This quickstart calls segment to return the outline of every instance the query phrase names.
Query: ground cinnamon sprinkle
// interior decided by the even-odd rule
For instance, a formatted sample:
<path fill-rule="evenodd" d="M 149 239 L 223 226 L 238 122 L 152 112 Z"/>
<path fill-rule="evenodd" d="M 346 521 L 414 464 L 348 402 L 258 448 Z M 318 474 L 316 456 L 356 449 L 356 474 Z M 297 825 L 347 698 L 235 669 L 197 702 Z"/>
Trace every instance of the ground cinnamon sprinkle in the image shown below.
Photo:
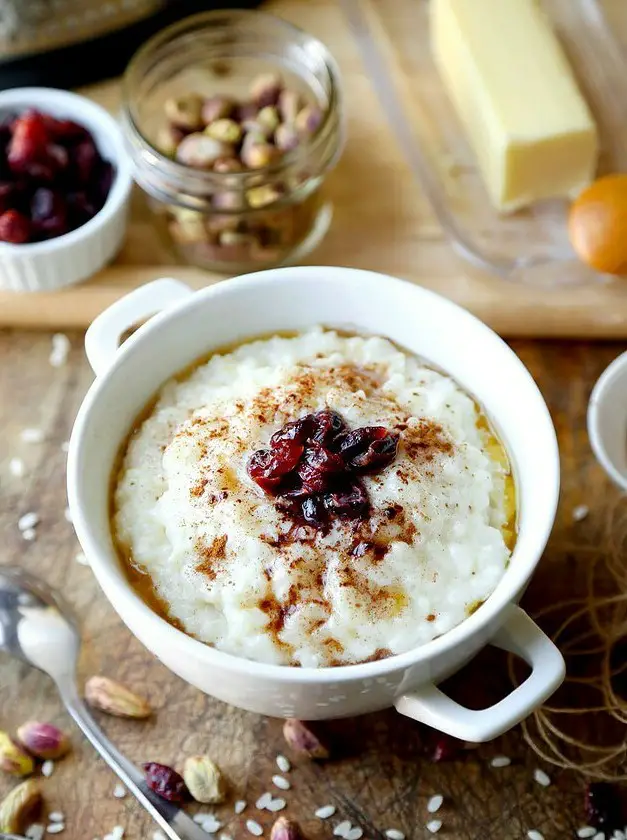
<path fill-rule="evenodd" d="M 447 438 L 441 425 L 429 420 L 421 420 L 415 425 L 408 426 L 401 436 L 401 442 L 410 458 L 415 459 L 421 458 L 427 461 L 432 461 L 435 455 L 439 453 L 448 455 L 452 454 L 454 447 L 452 441 Z"/>
<path fill-rule="evenodd" d="M 218 570 L 216 567 L 218 563 L 226 558 L 226 552 L 227 536 L 223 535 L 213 540 L 209 547 L 201 541 L 196 545 L 196 550 L 203 559 L 200 563 L 195 566 L 195 570 L 200 573 L 213 580 Z"/>

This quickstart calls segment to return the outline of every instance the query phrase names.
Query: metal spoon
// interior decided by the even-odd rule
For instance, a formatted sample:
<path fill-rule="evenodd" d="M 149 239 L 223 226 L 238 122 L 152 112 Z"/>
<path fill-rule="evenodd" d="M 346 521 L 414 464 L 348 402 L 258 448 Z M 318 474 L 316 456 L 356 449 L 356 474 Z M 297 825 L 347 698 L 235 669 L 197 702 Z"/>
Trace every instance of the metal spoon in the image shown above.
<path fill-rule="evenodd" d="M 15 567 L 0 568 L 0 649 L 48 674 L 55 682 L 66 709 L 87 738 L 127 788 L 148 812 L 170 840 L 207 840 L 207 834 L 182 810 L 159 797 L 147 787 L 143 775 L 105 736 L 89 713 L 76 688 L 76 665 L 81 642 L 79 630 L 70 609 L 60 596 L 42 581 Z"/>

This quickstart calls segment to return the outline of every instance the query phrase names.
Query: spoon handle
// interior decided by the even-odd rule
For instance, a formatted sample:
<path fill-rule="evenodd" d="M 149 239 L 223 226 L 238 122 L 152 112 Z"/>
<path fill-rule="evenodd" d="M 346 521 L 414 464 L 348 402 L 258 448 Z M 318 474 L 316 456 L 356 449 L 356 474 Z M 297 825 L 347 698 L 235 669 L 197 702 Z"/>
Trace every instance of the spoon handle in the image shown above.
<path fill-rule="evenodd" d="M 159 797 L 149 789 L 140 770 L 125 757 L 109 740 L 92 717 L 78 694 L 73 679 L 56 680 L 59 691 L 68 712 L 85 736 L 125 786 L 148 812 L 169 840 L 207 840 L 207 834 L 191 818 L 175 805 Z"/>

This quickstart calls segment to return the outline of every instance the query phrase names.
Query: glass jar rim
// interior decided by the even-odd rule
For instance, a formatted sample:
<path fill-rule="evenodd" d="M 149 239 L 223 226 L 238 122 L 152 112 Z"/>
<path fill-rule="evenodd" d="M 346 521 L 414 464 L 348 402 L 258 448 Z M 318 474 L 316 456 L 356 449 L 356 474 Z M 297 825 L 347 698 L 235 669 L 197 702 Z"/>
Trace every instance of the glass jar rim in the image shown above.
<path fill-rule="evenodd" d="M 328 140 L 328 132 L 338 127 L 338 111 L 340 104 L 340 74 L 335 60 L 323 42 L 303 29 L 275 15 L 260 10 L 224 9 L 204 12 L 189 16 L 157 33 L 142 45 L 133 55 L 122 78 L 123 114 L 127 129 L 131 132 L 134 141 L 140 145 L 143 156 L 153 158 L 149 162 L 157 165 L 172 178 L 188 179 L 191 175 L 211 183 L 245 183 L 247 178 L 265 176 L 272 177 L 288 169 Z M 262 20 L 275 28 L 298 38 L 305 37 L 314 45 L 320 56 L 328 77 L 328 102 L 323 111 L 323 120 L 314 135 L 293 149 L 289 150 L 278 160 L 258 169 L 239 172 L 219 172 L 196 169 L 177 162 L 160 152 L 140 128 L 131 91 L 136 75 L 141 73 L 142 63 L 160 47 L 174 42 L 178 37 L 226 16 L 235 20 L 249 21 Z"/>

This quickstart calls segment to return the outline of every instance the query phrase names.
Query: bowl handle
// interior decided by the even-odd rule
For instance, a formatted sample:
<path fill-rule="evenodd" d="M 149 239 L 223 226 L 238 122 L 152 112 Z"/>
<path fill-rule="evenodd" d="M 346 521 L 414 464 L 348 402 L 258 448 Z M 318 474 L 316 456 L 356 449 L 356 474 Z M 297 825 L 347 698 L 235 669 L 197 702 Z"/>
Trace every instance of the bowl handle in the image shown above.
<path fill-rule="evenodd" d="M 193 293 L 192 289 L 180 281 L 170 278 L 162 278 L 142 285 L 118 300 L 98 315 L 87 330 L 85 338 L 85 348 L 88 360 L 95 374 L 99 375 L 108 369 L 121 343 L 124 334 L 132 328 L 140 325 L 154 315 Z"/>
<path fill-rule="evenodd" d="M 524 719 L 553 693 L 564 679 L 565 665 L 562 655 L 554 644 L 519 606 L 512 606 L 508 618 L 490 643 L 523 658 L 533 668 L 530 676 L 503 699 L 487 709 L 471 710 L 455 702 L 433 684 L 428 684 L 398 698 L 394 705 L 398 712 L 464 741 L 483 742 L 493 739 Z"/>

